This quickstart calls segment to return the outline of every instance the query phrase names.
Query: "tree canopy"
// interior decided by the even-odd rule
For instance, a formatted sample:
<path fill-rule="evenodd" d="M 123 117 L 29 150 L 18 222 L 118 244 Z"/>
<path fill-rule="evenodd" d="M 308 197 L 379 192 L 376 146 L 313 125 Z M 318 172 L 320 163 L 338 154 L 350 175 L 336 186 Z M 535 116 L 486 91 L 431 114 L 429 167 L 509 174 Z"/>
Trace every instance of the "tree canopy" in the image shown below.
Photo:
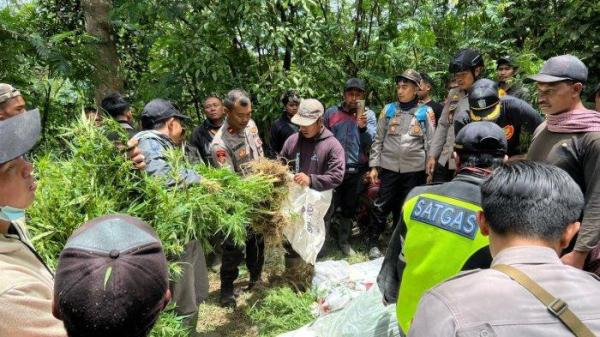
<path fill-rule="evenodd" d="M 443 99 L 448 60 L 461 48 L 472 47 L 484 52 L 488 75 L 493 76 L 496 58 L 507 53 L 516 56 L 522 73 L 534 73 L 545 58 L 569 52 L 581 58 L 589 66 L 592 82 L 598 79 L 600 39 L 592 30 L 600 25 L 600 2 L 579 0 L 547 1 L 542 7 L 538 1 L 482 0 L 243 0 L 155 0 L 143 1 L 121 0 L 67 0 L 29 1 L 7 0 L 0 4 L 0 63 L 0 79 L 24 89 L 30 102 L 40 107 L 48 120 L 58 121 L 80 112 L 81 106 L 91 104 L 108 91 L 119 90 L 128 95 L 138 110 L 150 99 L 160 96 L 174 101 L 189 114 L 201 119 L 201 101 L 208 94 L 223 94 L 234 87 L 243 87 L 255 98 L 254 117 L 263 128 L 280 112 L 279 96 L 287 89 L 297 89 L 302 95 L 318 98 L 328 105 L 340 100 L 343 83 L 348 77 L 357 76 L 367 80 L 369 105 L 377 108 L 393 97 L 393 76 L 410 67 L 430 73 L 436 82 L 435 95 Z"/>

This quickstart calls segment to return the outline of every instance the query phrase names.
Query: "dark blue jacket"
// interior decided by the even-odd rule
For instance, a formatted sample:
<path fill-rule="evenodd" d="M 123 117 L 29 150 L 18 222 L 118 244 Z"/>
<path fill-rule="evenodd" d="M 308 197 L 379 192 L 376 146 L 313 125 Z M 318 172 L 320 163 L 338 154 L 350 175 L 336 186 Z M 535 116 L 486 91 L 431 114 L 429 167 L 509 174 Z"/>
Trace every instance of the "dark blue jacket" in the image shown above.
<path fill-rule="evenodd" d="M 374 112 L 366 107 L 367 121 L 367 126 L 363 129 L 358 128 L 357 120 L 355 115 L 348 112 L 344 111 L 341 105 L 327 108 L 324 114 L 324 124 L 334 135 L 336 139 L 340 142 L 345 151 L 346 173 L 353 173 L 362 170 L 368 166 L 368 162 L 370 147 L 373 142 L 376 133 L 377 119 Z"/>

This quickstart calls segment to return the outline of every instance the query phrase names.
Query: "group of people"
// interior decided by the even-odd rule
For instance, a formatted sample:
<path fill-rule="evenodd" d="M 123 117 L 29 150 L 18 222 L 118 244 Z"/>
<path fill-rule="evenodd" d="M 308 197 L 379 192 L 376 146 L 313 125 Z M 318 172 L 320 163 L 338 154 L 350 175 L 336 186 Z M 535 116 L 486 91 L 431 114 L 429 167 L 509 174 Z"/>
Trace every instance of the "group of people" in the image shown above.
<path fill-rule="evenodd" d="M 185 168 L 174 177 L 165 150 L 185 145 L 188 158 L 244 175 L 249 162 L 268 156 L 287 162 L 297 184 L 319 191 L 334 190 L 334 197 L 326 218 L 326 228 L 346 256 L 355 253 L 350 240 L 364 193 L 372 199 L 371 213 L 361 230 L 371 258 L 385 257 L 377 280 L 385 304 L 396 303 L 399 326 L 410 336 L 568 336 L 592 336 L 600 334 L 600 278 L 581 269 L 598 272 L 598 254 L 594 251 L 600 240 L 600 181 L 594 175 L 600 167 L 600 113 L 585 108 L 581 100 L 588 76 L 587 67 L 573 55 L 563 55 L 547 59 L 539 73 L 529 78 L 536 83 L 539 107 L 545 118 L 529 103 L 530 95 L 513 75 L 519 70 L 511 56 L 497 59 L 498 82 L 483 78 L 484 62 L 480 51 L 463 48 L 448 64 L 454 83 L 443 105 L 430 99 L 433 82 L 428 75 L 409 68 L 395 78 L 397 100 L 385 105 L 378 117 L 365 103 L 367 89 L 364 81 L 353 77 L 345 82 L 342 102 L 327 109 L 317 100 L 290 91 L 282 94 L 283 114 L 272 124 L 267 147 L 252 119 L 253 103 L 248 93 L 236 88 L 223 97 L 209 96 L 203 103 L 206 118 L 185 141 L 185 121 L 190 119 L 168 100 L 155 99 L 146 104 L 140 116 L 141 131 L 136 128 L 129 102 L 117 92 L 102 99 L 100 113 L 90 110 L 88 116 L 100 125 L 102 113 L 118 121 L 130 138 L 128 155 L 136 167 L 153 176 L 164 177 L 169 187 L 205 183 L 199 173 Z M 36 143 L 41 132 L 39 111 L 26 109 L 23 95 L 9 84 L 0 85 L 0 336 L 146 336 L 169 301 L 173 301 L 189 327 L 196 327 L 199 304 L 208 296 L 207 265 L 220 268 L 220 305 L 235 308 L 240 264 L 245 260 L 250 275 L 245 291 L 251 291 L 261 280 L 264 258 L 264 239 L 249 227 L 244 247 L 217 236 L 211 239 L 218 254 L 206 258 L 198 241 L 188 242 L 182 255 L 168 258 L 184 267 L 178 281 L 168 281 L 167 259 L 152 228 L 141 220 L 124 215 L 109 215 L 86 222 L 70 237 L 59 259 L 55 275 L 43 262 L 30 243 L 24 222 L 26 209 L 33 202 L 36 187 L 31 164 L 24 157 Z M 293 268 L 302 259 L 286 244 L 286 267 Z M 380 243 L 392 213 L 393 234 L 387 244 Z M 595 104 L 600 105 L 599 86 L 593 92 Z"/>

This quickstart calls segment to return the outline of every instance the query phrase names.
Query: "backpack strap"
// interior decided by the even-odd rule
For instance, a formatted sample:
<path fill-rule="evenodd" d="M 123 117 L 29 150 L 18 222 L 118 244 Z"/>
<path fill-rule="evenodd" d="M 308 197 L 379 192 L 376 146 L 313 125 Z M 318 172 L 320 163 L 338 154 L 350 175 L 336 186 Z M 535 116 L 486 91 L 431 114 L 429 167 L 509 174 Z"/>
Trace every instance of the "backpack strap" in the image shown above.
<path fill-rule="evenodd" d="M 541 302 L 545 305 L 547 309 L 552 315 L 556 317 L 577 337 L 591 337 L 595 336 L 591 330 L 570 310 L 568 304 L 559 298 L 556 298 L 528 276 L 518 269 L 508 265 L 500 264 L 492 267 L 492 268 L 505 274 L 525 288 Z"/>

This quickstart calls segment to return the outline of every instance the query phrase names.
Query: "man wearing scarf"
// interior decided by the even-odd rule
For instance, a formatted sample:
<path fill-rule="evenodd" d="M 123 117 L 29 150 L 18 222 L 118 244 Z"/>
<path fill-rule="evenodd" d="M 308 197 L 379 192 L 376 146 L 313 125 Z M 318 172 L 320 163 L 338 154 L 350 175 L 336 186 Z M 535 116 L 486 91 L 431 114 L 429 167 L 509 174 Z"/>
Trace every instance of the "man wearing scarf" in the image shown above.
<path fill-rule="evenodd" d="M 481 210 L 481 201 L 480 186 L 493 169 L 501 165 L 506 158 L 507 142 L 503 130 L 495 123 L 484 121 L 468 123 L 456 136 L 454 146 L 454 158 L 456 162 L 457 174 L 452 181 L 442 184 L 422 186 L 414 188 L 407 197 L 402 208 L 400 220 L 391 238 L 377 281 L 385 303 L 396 303 L 398 322 L 404 332 L 407 332 L 422 294 L 438 283 L 454 275 L 462 270 L 470 270 L 478 268 L 488 268 L 491 262 L 488 239 L 479 232 L 476 220 L 476 213 Z M 400 229 L 405 226 L 408 232 L 403 238 L 400 234 Z"/>
<path fill-rule="evenodd" d="M 600 113 L 585 108 L 581 100 L 581 95 L 588 76 L 588 69 L 579 59 L 571 55 L 562 55 L 548 59 L 538 74 L 528 77 L 537 83 L 540 110 L 546 114 L 547 121 L 539 126 L 535 133 L 527 158 L 536 161 L 544 161 L 562 168 L 577 182 L 584 194 L 585 204 L 581 226 L 573 248 L 561 258 L 564 263 L 579 268 L 583 268 L 588 255 L 597 245 L 600 240 L 600 180 L 597 175 L 600 170 Z"/>

